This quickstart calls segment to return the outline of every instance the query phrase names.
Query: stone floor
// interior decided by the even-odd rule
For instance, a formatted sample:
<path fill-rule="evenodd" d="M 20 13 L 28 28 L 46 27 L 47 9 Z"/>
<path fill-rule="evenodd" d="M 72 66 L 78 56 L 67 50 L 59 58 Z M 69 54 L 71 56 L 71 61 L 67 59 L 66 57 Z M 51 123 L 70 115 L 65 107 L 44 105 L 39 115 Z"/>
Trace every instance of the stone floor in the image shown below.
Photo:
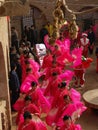
<path fill-rule="evenodd" d="M 83 129 L 84 130 L 98 130 L 98 112 L 97 110 L 93 110 L 89 108 L 82 114 L 82 115 L 78 121 L 77 123 L 80 123 Z M 90 67 L 86 72 L 85 79 L 86 77 L 85 87 L 81 89 L 78 90 L 82 93 L 80 94 L 82 94 L 87 91 L 93 89 L 98 88 L 98 75 L 95 70 L 96 68 L 96 59 L 95 55 L 91 56 L 95 59 L 94 60 Z M 12 130 L 16 130 L 15 122 L 14 124 L 13 122 L 13 125 Z M 48 130 L 53 130 L 50 128 L 48 128 Z M 14 122 L 14 120 L 12 121 Z"/>
<path fill-rule="evenodd" d="M 88 108 L 83 114 L 80 118 L 78 122 L 80 123 L 83 129 L 84 130 L 98 130 L 98 110 L 95 110 Z M 86 75 L 85 77 L 86 81 L 84 89 L 81 90 L 81 94 L 82 94 L 87 91 L 90 90 L 98 88 L 98 73 L 96 73 L 95 69 L 96 71 L 96 58 L 94 54 L 93 56 L 91 56 L 94 60 L 89 69 L 87 70 Z"/>

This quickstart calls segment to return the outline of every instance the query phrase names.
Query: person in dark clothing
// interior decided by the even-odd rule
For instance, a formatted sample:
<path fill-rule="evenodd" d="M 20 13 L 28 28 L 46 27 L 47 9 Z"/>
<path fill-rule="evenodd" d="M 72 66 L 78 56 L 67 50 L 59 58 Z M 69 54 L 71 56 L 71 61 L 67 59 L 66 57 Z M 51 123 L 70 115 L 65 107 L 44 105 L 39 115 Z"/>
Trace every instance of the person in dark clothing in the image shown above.
<path fill-rule="evenodd" d="M 11 46 L 16 48 L 16 49 L 18 53 L 19 43 L 18 36 L 18 32 L 17 32 L 15 27 L 11 27 Z"/>
<path fill-rule="evenodd" d="M 97 46 L 95 51 L 96 59 L 96 73 L 98 73 L 98 46 Z"/>
<path fill-rule="evenodd" d="M 35 48 L 35 44 L 37 44 L 37 40 L 38 36 L 37 30 L 35 28 L 33 24 L 31 27 L 30 34 L 30 38 L 31 46 Z"/>
<path fill-rule="evenodd" d="M 10 64 L 15 63 L 16 59 L 16 51 L 15 47 L 11 47 L 10 50 Z"/>
<path fill-rule="evenodd" d="M 26 47 L 26 48 L 29 52 L 30 53 L 34 56 L 34 60 L 38 63 L 40 64 L 39 60 L 35 52 L 31 46 L 31 43 L 28 41 L 27 40 Z"/>
<path fill-rule="evenodd" d="M 40 38 L 42 43 L 44 43 L 44 36 L 48 34 L 48 31 L 45 27 L 45 25 L 43 25 L 41 30 L 40 31 Z"/>
<path fill-rule="evenodd" d="M 22 68 L 20 62 L 20 56 L 18 54 L 16 57 L 16 71 L 19 81 L 19 82 L 21 86 L 22 76 Z"/>
<path fill-rule="evenodd" d="M 11 93 L 11 105 L 13 111 L 13 104 L 15 103 L 19 96 L 19 91 L 20 85 L 18 77 L 16 71 L 16 64 L 12 63 L 14 64 L 11 64 L 11 71 L 9 77 L 9 85 Z"/>
<path fill-rule="evenodd" d="M 23 41 L 26 45 L 27 40 L 27 36 L 25 35 L 23 35 L 21 41 L 20 39 L 21 44 Z"/>
<path fill-rule="evenodd" d="M 30 41 L 30 28 L 27 26 L 25 26 L 24 29 L 24 33 L 23 34 L 27 37 L 27 41 Z"/>
<path fill-rule="evenodd" d="M 88 33 L 88 38 L 90 43 L 89 48 L 89 53 L 92 54 L 93 54 L 94 47 L 95 43 L 95 35 L 91 27 Z"/>

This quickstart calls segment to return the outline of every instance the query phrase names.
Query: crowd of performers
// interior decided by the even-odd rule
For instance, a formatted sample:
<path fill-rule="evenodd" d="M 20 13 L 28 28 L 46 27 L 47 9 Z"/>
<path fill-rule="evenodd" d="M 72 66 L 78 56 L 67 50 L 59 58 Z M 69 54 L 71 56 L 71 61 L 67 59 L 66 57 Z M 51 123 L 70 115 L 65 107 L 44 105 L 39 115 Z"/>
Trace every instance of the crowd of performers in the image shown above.
<path fill-rule="evenodd" d="M 75 124 L 76 121 L 86 109 L 85 105 L 84 104 L 81 100 L 81 95 L 75 88 L 76 86 L 81 87 L 85 86 L 84 85 L 84 75 L 85 71 L 89 66 L 93 59 L 87 58 L 87 49 L 89 44 L 89 40 L 87 38 L 86 42 L 86 46 L 85 47 L 83 39 L 80 39 L 81 44 L 78 44 L 75 48 L 71 49 L 71 42 L 69 37 L 60 37 L 60 38 L 56 40 L 54 45 L 49 44 L 49 39 L 48 35 L 46 35 L 44 40 L 45 40 L 46 47 L 47 49 L 47 53 L 43 59 L 43 61 L 42 65 L 35 61 L 34 56 L 32 59 L 30 56 L 30 48 L 28 47 L 21 46 L 21 51 L 23 48 L 23 51 L 19 54 L 21 55 L 11 59 L 11 72 L 9 77 L 11 94 L 11 104 L 12 110 L 18 111 L 17 112 L 17 119 L 16 117 L 17 130 L 48 130 L 47 126 L 49 126 L 55 130 L 82 130 L 81 126 L 79 124 Z M 75 78 L 75 86 L 68 87 L 71 85 L 69 85 L 73 78 Z M 84 37 L 87 37 L 85 33 L 81 36 L 85 39 Z M 15 49 L 10 50 L 13 52 L 14 50 Z M 43 117 L 43 113 L 44 115 L 44 120 Z"/>

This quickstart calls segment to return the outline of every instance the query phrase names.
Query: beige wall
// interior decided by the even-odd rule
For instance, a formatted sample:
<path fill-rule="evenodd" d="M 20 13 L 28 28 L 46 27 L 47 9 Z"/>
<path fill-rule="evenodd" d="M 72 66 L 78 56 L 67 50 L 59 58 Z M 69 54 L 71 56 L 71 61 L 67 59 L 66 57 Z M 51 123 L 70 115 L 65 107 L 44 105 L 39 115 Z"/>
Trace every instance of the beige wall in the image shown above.
<path fill-rule="evenodd" d="M 8 78 L 8 59 L 9 61 L 8 56 L 8 50 L 9 46 L 8 48 L 9 43 L 7 42 L 9 42 L 8 35 L 8 24 L 7 17 L 0 17 L 0 99 L 2 99 L 6 100 L 7 106 L 6 105 L 7 111 L 8 120 L 9 128 L 11 124 L 10 111 L 10 103 L 9 105 L 10 100 L 9 93 Z"/>
<path fill-rule="evenodd" d="M 8 35 L 8 28 L 7 17 L 0 17 L 0 41 L 2 42 L 3 52 L 4 50 L 4 54 L 5 60 L 4 58 L 5 62 L 7 61 L 6 56 L 7 55 L 6 52 L 6 47 L 8 47 L 8 40 L 9 42 Z M 7 65 L 6 67 L 6 72 L 7 70 Z"/>

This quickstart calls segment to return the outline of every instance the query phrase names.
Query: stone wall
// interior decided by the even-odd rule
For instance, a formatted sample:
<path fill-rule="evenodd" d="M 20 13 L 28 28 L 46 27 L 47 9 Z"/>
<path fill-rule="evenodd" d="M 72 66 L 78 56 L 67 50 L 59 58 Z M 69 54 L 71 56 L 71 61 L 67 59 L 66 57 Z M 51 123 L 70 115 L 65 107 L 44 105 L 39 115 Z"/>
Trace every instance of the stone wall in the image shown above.
<path fill-rule="evenodd" d="M 8 28 L 9 28 L 8 25 L 8 18 L 6 17 L 0 17 L 0 100 L 5 100 L 6 102 L 7 116 L 8 118 L 9 130 L 11 126 L 10 108 L 10 101 L 9 90 L 8 79 L 8 75 L 9 59 L 9 53 L 8 55 L 9 49 L 9 44 L 8 31 L 9 33 Z"/>
<path fill-rule="evenodd" d="M 45 15 L 47 19 L 48 20 L 52 21 L 53 19 L 53 18 L 52 14 L 55 7 L 56 3 L 57 0 L 46 0 L 48 1 L 44 0 L 29 0 L 29 4 L 32 5 L 33 5 L 41 10 Z M 98 0 L 92 0 L 94 1 L 90 0 L 86 0 L 88 1 L 82 0 L 66 0 L 67 4 L 68 4 L 69 8 L 75 11 L 80 11 L 82 8 L 90 6 L 89 7 L 90 7 L 93 6 L 91 7 L 96 7 L 98 4 Z M 66 17 L 70 16 L 69 15 L 67 11 L 66 12 Z"/>
<path fill-rule="evenodd" d="M 40 9 L 46 17 L 47 21 L 52 21 L 53 19 L 53 18 L 52 14 L 55 6 L 55 1 L 57 0 L 46 0 L 48 1 L 44 0 L 32 0 L 34 1 L 30 0 L 29 0 L 29 4 L 34 6 Z"/>
<path fill-rule="evenodd" d="M 40 29 L 42 25 L 42 23 L 49 21 L 52 23 L 53 23 L 53 15 L 52 15 L 56 4 L 56 0 L 46 0 L 48 1 L 44 0 L 29 0 L 28 3 L 29 6 L 30 4 L 30 7 L 33 6 L 37 9 L 40 10 L 40 11 L 42 15 L 39 19 L 38 16 L 35 16 L 35 21 L 37 29 L 40 30 Z M 87 0 L 85 5 L 85 0 L 66 0 L 67 4 L 68 4 L 69 8 L 75 11 L 86 10 L 86 8 L 91 7 L 98 5 L 98 1 L 96 0 Z M 98 20 L 98 14 L 98 12 L 96 16 L 96 10 L 95 12 L 91 12 L 85 15 L 84 14 L 82 15 L 77 15 L 77 22 L 82 29 L 83 31 L 84 25 L 84 20 L 87 18 L 93 19 L 97 19 L 95 22 L 96 24 Z M 21 33 L 20 22 L 12 20 L 11 24 L 17 27 L 17 30 L 19 30 L 19 34 Z M 71 15 L 67 12 L 69 11 L 65 11 L 65 19 L 70 19 Z M 18 15 L 18 10 L 16 10 L 17 12 Z M 22 12 L 21 13 L 22 15 Z M 24 15 L 24 12 L 23 13 Z M 27 13 L 26 14 L 27 16 Z M 17 24 L 18 23 L 20 24 Z"/>

